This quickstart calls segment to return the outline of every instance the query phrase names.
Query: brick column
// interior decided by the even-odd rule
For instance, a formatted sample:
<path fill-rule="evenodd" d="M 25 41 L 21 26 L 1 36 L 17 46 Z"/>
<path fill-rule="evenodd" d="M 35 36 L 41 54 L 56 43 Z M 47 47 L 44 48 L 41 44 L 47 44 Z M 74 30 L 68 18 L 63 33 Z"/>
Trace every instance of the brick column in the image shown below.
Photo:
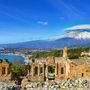
<path fill-rule="evenodd" d="M 46 64 L 46 82 L 48 79 L 48 64 Z"/>
<path fill-rule="evenodd" d="M 43 64 L 43 77 L 44 75 L 44 62 Z"/>
<path fill-rule="evenodd" d="M 38 62 L 38 77 L 40 73 L 40 70 L 39 72 L 40 66 Z"/>
<path fill-rule="evenodd" d="M 32 63 L 32 76 L 34 76 L 34 63 Z"/>

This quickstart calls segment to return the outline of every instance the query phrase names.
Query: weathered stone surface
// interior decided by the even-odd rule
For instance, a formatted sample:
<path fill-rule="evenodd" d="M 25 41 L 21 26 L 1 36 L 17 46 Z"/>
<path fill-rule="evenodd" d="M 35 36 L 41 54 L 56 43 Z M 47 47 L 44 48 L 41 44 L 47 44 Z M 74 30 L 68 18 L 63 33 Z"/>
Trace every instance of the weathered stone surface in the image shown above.
<path fill-rule="evenodd" d="M 89 81 L 87 81 L 84 79 L 67 79 L 69 80 L 64 80 L 60 81 L 56 82 L 58 81 L 44 82 L 29 82 L 29 83 L 25 85 L 20 87 L 17 85 L 8 85 L 8 84 L 4 82 L 0 82 L 0 90 L 90 90 L 89 85 Z"/>
<path fill-rule="evenodd" d="M 22 81 L 21 83 L 24 84 L 22 83 L 28 82 L 28 79 L 25 77 Z"/>

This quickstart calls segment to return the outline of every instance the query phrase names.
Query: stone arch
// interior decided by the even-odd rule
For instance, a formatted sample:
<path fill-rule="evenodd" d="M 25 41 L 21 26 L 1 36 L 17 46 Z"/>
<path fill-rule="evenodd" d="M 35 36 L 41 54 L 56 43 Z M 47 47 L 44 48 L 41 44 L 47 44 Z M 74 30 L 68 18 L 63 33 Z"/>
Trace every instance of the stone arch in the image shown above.
<path fill-rule="evenodd" d="M 54 64 L 50 64 L 49 63 L 48 68 L 51 66 L 54 66 L 56 69 L 56 65 Z"/>
<path fill-rule="evenodd" d="M 48 66 L 55 66 L 56 69 L 56 64 L 48 64 Z"/>
<path fill-rule="evenodd" d="M 52 66 L 54 66 L 54 69 L 55 71 L 48 74 L 49 75 L 48 78 L 50 80 L 55 80 L 55 77 L 57 73 L 55 72 L 57 72 L 56 67 L 57 69 L 57 65 L 54 63 L 52 64 L 48 64 L 48 70 L 49 72 L 49 67 Z M 51 73 L 51 77 L 50 75 Z"/>

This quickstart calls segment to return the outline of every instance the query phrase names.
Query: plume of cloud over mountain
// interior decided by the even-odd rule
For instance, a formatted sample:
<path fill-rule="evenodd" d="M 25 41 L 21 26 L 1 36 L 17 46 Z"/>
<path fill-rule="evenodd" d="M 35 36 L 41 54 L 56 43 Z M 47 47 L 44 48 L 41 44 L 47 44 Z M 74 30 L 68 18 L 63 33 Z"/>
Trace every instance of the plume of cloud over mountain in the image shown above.
<path fill-rule="evenodd" d="M 90 31 L 90 25 L 78 25 L 68 28 L 64 29 L 64 31 Z"/>
<path fill-rule="evenodd" d="M 72 45 L 76 45 L 85 43 L 89 43 L 90 41 L 90 32 L 87 32 L 87 30 L 90 31 L 90 25 L 76 25 L 78 26 L 74 26 L 70 28 L 68 28 L 64 30 L 66 33 L 60 36 L 55 37 L 45 40 L 38 40 L 36 38 L 42 38 L 38 36 L 37 37 L 33 37 L 37 40 L 35 41 L 32 41 L 20 43 L 8 45 L 4 45 L 2 46 L 13 47 L 33 47 L 37 48 L 35 47 L 39 48 L 37 47 L 42 48 L 58 48 L 59 47 L 60 48 L 66 46 Z M 34 39 L 30 37 L 30 38 L 27 39 Z M 43 22 L 38 22 L 41 23 Z"/>
<path fill-rule="evenodd" d="M 68 38 L 81 39 L 90 39 L 90 32 L 89 34 L 90 30 L 90 25 L 78 25 L 68 28 L 64 29 L 64 30 L 66 33 L 62 35 L 51 38 L 48 40 L 55 40 L 63 38 Z"/>

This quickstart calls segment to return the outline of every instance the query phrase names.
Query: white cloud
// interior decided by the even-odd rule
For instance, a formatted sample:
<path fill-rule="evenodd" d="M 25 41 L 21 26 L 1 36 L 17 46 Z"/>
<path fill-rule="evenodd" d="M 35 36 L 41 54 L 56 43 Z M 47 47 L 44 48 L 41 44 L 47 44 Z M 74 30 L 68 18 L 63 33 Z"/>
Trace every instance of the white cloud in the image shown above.
<path fill-rule="evenodd" d="M 48 25 L 48 22 L 44 22 L 40 21 L 42 22 L 39 21 L 36 23 L 44 25 Z"/>
<path fill-rule="evenodd" d="M 31 37 L 27 38 L 30 39 L 34 39 Z"/>
<path fill-rule="evenodd" d="M 38 36 L 36 37 L 31 37 L 27 38 L 31 40 L 32 39 L 38 39 L 42 37 Z"/>
<path fill-rule="evenodd" d="M 37 23 L 39 24 L 43 24 L 42 20 L 41 22 L 39 21 L 38 21 Z"/>
<path fill-rule="evenodd" d="M 43 25 L 48 25 L 48 22 L 44 22 L 46 23 L 43 23 Z"/>
<path fill-rule="evenodd" d="M 43 24 L 43 22 L 40 22 L 40 24 Z"/>
<path fill-rule="evenodd" d="M 36 22 L 40 24 L 40 21 Z"/>
<path fill-rule="evenodd" d="M 72 26 L 74 27 L 64 29 L 64 31 L 75 30 L 80 29 L 84 30 L 82 29 L 90 29 L 90 25 L 75 25 L 77 26 Z"/>
<path fill-rule="evenodd" d="M 63 20 L 65 18 L 66 17 L 62 17 L 58 18 Z"/>
<path fill-rule="evenodd" d="M 42 38 L 39 36 L 35 37 L 33 38 L 35 39 Z"/>

